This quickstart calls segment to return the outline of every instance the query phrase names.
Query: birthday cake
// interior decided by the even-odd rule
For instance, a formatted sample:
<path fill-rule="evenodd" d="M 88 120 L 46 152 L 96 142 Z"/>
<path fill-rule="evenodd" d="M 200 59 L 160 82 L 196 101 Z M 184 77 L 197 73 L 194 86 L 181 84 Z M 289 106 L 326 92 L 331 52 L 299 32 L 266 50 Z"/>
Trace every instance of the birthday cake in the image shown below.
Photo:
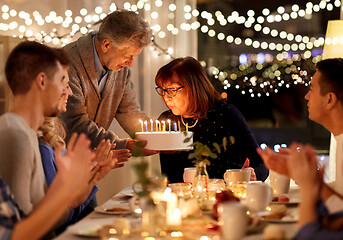
<path fill-rule="evenodd" d="M 193 132 L 182 132 L 176 131 L 178 132 L 136 132 L 136 138 L 139 140 L 147 140 L 147 144 L 144 148 L 151 150 L 164 150 L 168 151 L 179 150 L 190 150 L 194 148 L 191 146 L 193 142 Z M 190 141 L 186 142 L 184 142 L 185 139 L 190 137 Z"/>

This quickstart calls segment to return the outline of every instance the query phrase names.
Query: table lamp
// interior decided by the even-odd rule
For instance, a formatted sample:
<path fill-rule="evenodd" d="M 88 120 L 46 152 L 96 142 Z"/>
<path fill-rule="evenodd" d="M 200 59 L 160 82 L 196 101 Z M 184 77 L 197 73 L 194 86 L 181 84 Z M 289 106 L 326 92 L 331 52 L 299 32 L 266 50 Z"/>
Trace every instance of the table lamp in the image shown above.
<path fill-rule="evenodd" d="M 325 43 L 323 48 L 323 52 L 322 59 L 337 58 L 343 58 L 343 20 L 332 20 L 328 22 L 327 29 L 325 37 Z M 336 171 L 336 141 L 333 135 L 331 134 L 330 146 L 329 161 L 329 166 L 328 173 L 329 177 L 328 181 L 330 182 L 335 181 Z"/>
<path fill-rule="evenodd" d="M 322 59 L 335 58 L 343 58 L 343 20 L 332 20 L 328 22 L 327 29 L 325 37 L 325 43 L 323 48 L 323 52 Z"/>

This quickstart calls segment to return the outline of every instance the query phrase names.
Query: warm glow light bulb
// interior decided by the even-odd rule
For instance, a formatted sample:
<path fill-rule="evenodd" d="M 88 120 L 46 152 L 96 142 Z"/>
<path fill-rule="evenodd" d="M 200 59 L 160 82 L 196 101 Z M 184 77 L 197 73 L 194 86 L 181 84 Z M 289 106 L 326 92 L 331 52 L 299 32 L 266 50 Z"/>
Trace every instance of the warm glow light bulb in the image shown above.
<path fill-rule="evenodd" d="M 24 33 L 26 31 L 26 27 L 22 25 L 21 25 L 18 30 L 20 31 L 18 32 Z"/>
<path fill-rule="evenodd" d="M 68 9 L 68 10 L 65 11 L 65 16 L 70 17 L 72 16 L 72 11 Z"/>
<path fill-rule="evenodd" d="M 159 15 L 158 14 L 156 11 L 153 11 L 151 14 L 151 18 L 156 19 L 157 19 Z"/>
<path fill-rule="evenodd" d="M 103 10 L 102 11 L 102 7 L 98 6 L 95 8 L 95 12 L 98 14 L 101 14 Z"/>
<path fill-rule="evenodd" d="M 92 18 L 93 23 L 94 22 L 98 22 L 100 19 L 99 15 L 93 15 Z"/>
<path fill-rule="evenodd" d="M 87 15 L 88 12 L 87 9 L 83 8 L 80 10 L 80 14 L 83 16 Z"/>
<path fill-rule="evenodd" d="M 190 11 L 192 10 L 190 5 L 185 5 L 184 7 L 184 11 L 188 13 L 188 12 L 192 12 Z"/>
<path fill-rule="evenodd" d="M 123 5 L 124 9 L 129 10 L 131 6 L 132 5 L 128 2 L 125 2 Z"/>
<path fill-rule="evenodd" d="M 92 21 L 92 17 L 90 15 L 86 15 L 88 16 L 85 16 L 84 20 L 86 23 L 90 23 Z"/>
<path fill-rule="evenodd" d="M 88 31 L 86 27 L 81 27 L 80 31 L 81 33 L 82 34 L 86 34 Z"/>
<path fill-rule="evenodd" d="M 17 11 L 13 9 L 11 10 L 10 11 L 10 16 L 15 17 L 17 15 Z"/>
<path fill-rule="evenodd" d="M 9 19 L 9 15 L 10 16 L 7 12 L 5 12 L 2 14 L 2 18 L 5 20 Z"/>
<path fill-rule="evenodd" d="M 170 12 L 171 11 L 175 11 L 176 9 L 176 5 L 174 4 L 170 4 L 169 7 Z"/>
<path fill-rule="evenodd" d="M 2 12 L 4 12 L 4 13 L 9 11 L 9 7 L 7 5 L 3 5 L 1 8 Z"/>
<path fill-rule="evenodd" d="M 45 21 L 48 23 L 52 22 L 52 17 L 49 15 L 45 17 Z"/>

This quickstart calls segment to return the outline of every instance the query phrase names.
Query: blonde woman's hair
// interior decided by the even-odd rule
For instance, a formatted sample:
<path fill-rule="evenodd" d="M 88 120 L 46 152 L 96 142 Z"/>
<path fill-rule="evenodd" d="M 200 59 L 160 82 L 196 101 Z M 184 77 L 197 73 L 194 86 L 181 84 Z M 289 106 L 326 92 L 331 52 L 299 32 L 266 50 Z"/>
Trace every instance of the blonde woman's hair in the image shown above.
<path fill-rule="evenodd" d="M 58 147 L 56 146 L 61 145 L 65 148 L 65 144 L 64 139 L 66 135 L 63 124 L 62 123 L 57 117 L 45 117 L 44 123 L 39 128 L 37 133 L 39 140 L 43 141 L 47 143 L 53 148 Z"/>

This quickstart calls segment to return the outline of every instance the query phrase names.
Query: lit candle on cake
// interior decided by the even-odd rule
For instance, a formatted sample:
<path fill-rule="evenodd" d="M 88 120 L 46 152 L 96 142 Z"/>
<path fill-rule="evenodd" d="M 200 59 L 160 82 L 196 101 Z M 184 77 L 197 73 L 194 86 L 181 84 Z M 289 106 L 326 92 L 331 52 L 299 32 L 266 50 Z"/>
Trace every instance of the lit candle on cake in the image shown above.
<path fill-rule="evenodd" d="M 159 120 L 154 121 L 156 122 L 156 132 L 160 131 L 159 128 L 160 128 L 160 124 Z"/>
<path fill-rule="evenodd" d="M 171 120 L 169 118 L 167 121 L 169 125 L 169 133 L 171 133 Z"/>
<path fill-rule="evenodd" d="M 188 132 L 188 123 L 186 123 L 186 132 Z"/>
<path fill-rule="evenodd" d="M 147 123 L 147 121 L 144 121 L 145 127 L 146 132 L 148 132 Z"/>
<path fill-rule="evenodd" d="M 175 121 L 174 124 L 174 131 L 177 132 L 177 125 Z"/>
<path fill-rule="evenodd" d="M 141 124 L 141 132 L 145 131 L 143 129 L 143 122 L 140 118 L 139 121 Z"/>
<path fill-rule="evenodd" d="M 163 130 L 161 131 L 165 132 L 166 130 L 166 126 L 165 121 L 161 121 L 162 123 L 162 128 Z"/>
<path fill-rule="evenodd" d="M 151 127 L 151 132 L 153 132 L 153 121 L 154 120 L 150 119 Z"/>

